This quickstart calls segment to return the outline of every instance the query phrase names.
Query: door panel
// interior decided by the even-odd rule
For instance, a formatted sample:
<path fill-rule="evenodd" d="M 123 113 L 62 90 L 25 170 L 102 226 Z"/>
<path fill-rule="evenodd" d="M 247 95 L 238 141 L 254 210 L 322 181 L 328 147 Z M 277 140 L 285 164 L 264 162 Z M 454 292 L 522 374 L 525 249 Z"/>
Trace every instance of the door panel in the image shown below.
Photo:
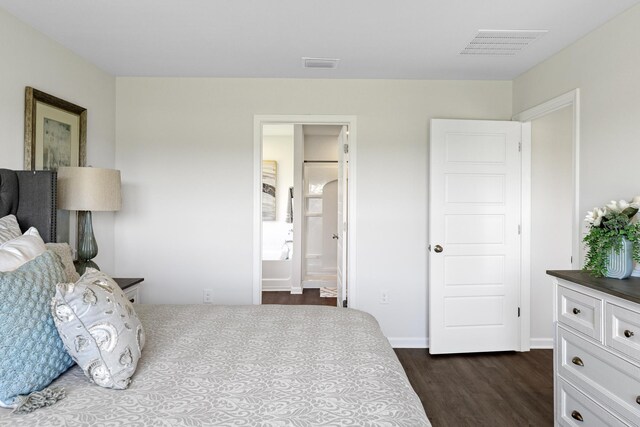
<path fill-rule="evenodd" d="M 343 126 L 339 135 L 338 140 L 338 194 L 337 255 L 337 306 L 342 307 L 344 301 L 348 301 L 347 265 L 347 254 L 348 240 L 347 241 L 348 212 L 348 151 L 343 148 L 348 144 L 347 127 Z"/>
<path fill-rule="evenodd" d="M 498 296 L 477 296 L 473 297 L 445 297 L 445 320 L 444 318 L 445 327 L 450 328 L 460 327 L 471 328 L 485 326 L 494 326 L 503 324 L 503 313 L 504 297 Z"/>
<path fill-rule="evenodd" d="M 472 256 L 445 256 L 444 263 L 444 286 L 450 286 L 477 285 L 498 285 L 504 282 L 504 256 L 486 255 L 476 255 Z"/>
<path fill-rule="evenodd" d="M 431 120 L 430 208 L 429 234 L 432 249 L 429 253 L 429 341 L 431 354 L 513 350 L 518 349 L 519 341 L 518 307 L 520 283 L 520 155 L 521 125 L 516 122 L 456 120 Z M 435 252 L 436 245 L 442 246 L 442 251 Z"/>
<path fill-rule="evenodd" d="M 504 243 L 504 239 L 505 219 L 503 215 L 480 214 L 476 215 L 469 214 L 463 215 L 457 215 L 453 214 L 444 216 L 444 242 L 447 244 L 500 244 Z"/>
<path fill-rule="evenodd" d="M 447 174 L 445 177 L 445 199 L 447 203 L 465 203 L 504 204 L 505 188 L 504 176 L 500 175 L 460 174 Z"/>
<path fill-rule="evenodd" d="M 501 134 L 482 133 L 476 134 L 472 132 L 465 132 L 457 133 L 453 132 L 448 135 L 445 148 L 446 152 L 446 161 L 449 163 L 471 163 L 475 164 L 486 163 L 504 163 L 506 158 L 506 138 Z M 470 147 L 468 143 L 469 137 L 474 139 L 474 145 Z"/>

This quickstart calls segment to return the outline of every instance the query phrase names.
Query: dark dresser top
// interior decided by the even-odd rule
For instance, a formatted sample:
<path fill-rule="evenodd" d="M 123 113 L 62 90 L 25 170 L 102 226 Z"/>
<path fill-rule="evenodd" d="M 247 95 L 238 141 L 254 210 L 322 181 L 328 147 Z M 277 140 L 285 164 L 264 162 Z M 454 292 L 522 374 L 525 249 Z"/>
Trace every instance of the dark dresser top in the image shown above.
<path fill-rule="evenodd" d="M 607 278 L 596 278 L 587 273 L 580 270 L 548 270 L 546 274 L 579 284 L 583 286 L 633 302 L 640 303 L 640 278 L 636 277 L 631 277 L 622 280 Z"/>
<path fill-rule="evenodd" d="M 113 278 L 113 279 L 119 286 L 123 290 L 135 285 L 144 281 L 144 278 Z"/>

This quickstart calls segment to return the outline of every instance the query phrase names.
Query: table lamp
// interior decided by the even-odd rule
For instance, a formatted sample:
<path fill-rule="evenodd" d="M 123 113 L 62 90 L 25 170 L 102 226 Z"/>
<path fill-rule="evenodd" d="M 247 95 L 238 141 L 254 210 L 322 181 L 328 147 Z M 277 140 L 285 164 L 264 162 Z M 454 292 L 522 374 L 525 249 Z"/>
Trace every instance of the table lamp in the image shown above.
<path fill-rule="evenodd" d="M 98 254 L 98 248 L 92 225 L 92 211 L 118 211 L 121 207 L 121 182 L 120 171 L 116 170 L 90 167 L 60 167 L 57 172 L 58 180 L 58 190 L 57 203 L 59 209 L 79 211 L 81 219 L 78 240 L 78 261 L 75 266 L 79 274 L 83 274 L 87 267 L 99 269 L 96 263 L 91 260 Z"/>

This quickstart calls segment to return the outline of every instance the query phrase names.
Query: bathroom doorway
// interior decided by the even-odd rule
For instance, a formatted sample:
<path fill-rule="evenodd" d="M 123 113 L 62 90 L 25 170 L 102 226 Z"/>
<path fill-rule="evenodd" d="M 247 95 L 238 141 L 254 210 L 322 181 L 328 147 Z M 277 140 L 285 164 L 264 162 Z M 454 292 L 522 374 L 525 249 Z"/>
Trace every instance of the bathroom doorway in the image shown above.
<path fill-rule="evenodd" d="M 276 303 L 353 306 L 355 271 L 350 269 L 354 229 L 349 223 L 354 211 L 354 119 L 333 121 L 319 119 L 292 120 L 256 117 L 256 171 L 259 193 L 256 198 L 256 225 L 254 235 L 254 303 Z"/>

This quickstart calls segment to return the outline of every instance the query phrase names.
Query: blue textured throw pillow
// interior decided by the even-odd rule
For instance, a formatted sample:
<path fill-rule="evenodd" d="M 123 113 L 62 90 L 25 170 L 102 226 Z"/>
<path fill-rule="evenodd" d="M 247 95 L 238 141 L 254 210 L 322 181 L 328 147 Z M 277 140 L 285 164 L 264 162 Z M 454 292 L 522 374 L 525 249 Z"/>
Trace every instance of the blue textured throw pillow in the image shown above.
<path fill-rule="evenodd" d="M 55 326 L 51 313 L 50 305 L 57 283 L 66 281 L 65 273 L 59 257 L 51 251 L 47 251 L 12 272 L 0 272 L 0 406 L 13 407 L 17 396 L 24 395 L 43 389 L 75 363 L 66 351 Z"/>

